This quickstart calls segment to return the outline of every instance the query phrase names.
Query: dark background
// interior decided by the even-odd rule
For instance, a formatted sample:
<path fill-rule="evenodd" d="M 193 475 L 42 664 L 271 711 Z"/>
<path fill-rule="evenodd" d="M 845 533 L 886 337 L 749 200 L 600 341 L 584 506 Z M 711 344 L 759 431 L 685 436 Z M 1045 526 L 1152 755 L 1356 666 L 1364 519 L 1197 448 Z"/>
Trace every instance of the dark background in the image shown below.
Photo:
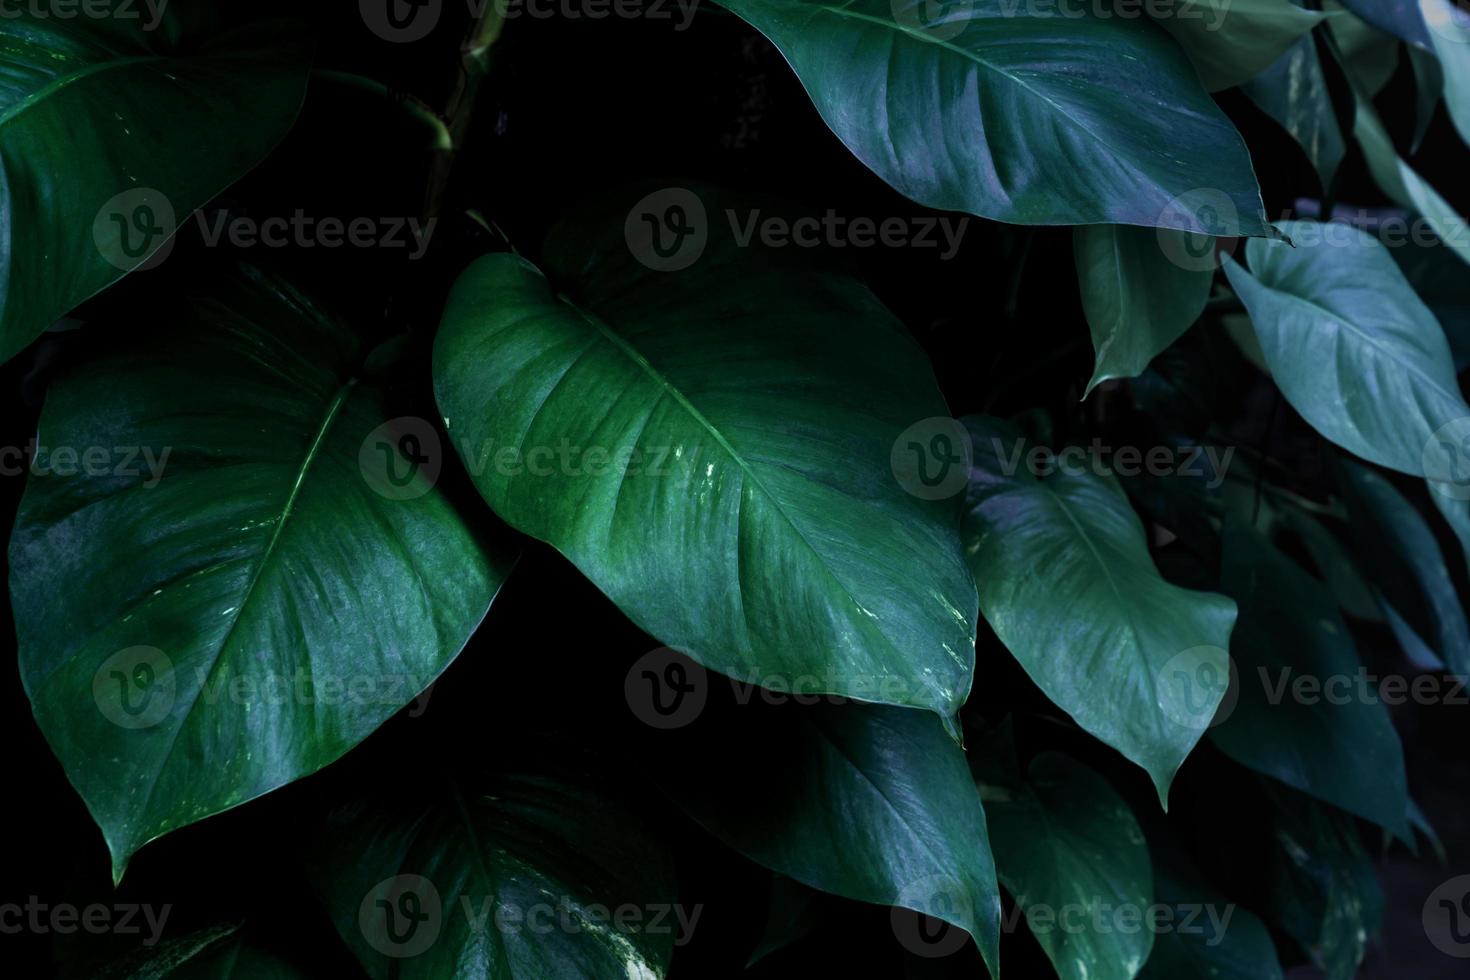
<path fill-rule="evenodd" d="M 355 784 L 406 781 L 426 768 L 484 763 L 530 766 L 569 743 L 598 749 L 639 808 L 677 848 L 682 903 L 705 905 L 693 942 L 675 953 L 674 978 L 735 976 L 761 935 L 770 875 L 715 842 L 659 798 L 649 776 L 675 760 L 645 750 L 621 690 L 629 663 L 657 644 L 630 625 L 600 593 L 551 550 L 532 544 L 480 631 L 438 684 L 423 718 L 399 717 L 329 770 L 144 847 L 113 898 L 104 841 L 35 726 L 15 668 L 0 670 L 0 718 L 9 787 L 0 901 L 171 903 L 170 935 L 222 920 L 242 920 L 271 949 L 346 977 L 358 970 L 305 881 L 311 815 Z M 925 214 L 861 166 L 830 133 L 779 54 L 743 23 L 706 2 L 686 32 L 672 19 L 516 18 L 498 45 L 430 262 L 411 266 L 400 253 L 343 249 L 247 257 L 293 266 L 333 296 L 367 329 L 390 333 L 407 324 L 428 337 L 447 283 L 475 255 L 498 246 L 495 237 L 457 214 L 474 207 L 529 254 L 548 225 L 579 200 L 625 184 L 698 179 L 780 196 L 809 209 L 878 219 Z M 1125 388 L 1079 403 L 1093 355 L 1079 304 L 1068 229 L 1025 229 L 972 219 L 960 255 L 943 263 L 933 250 L 873 249 L 823 257 L 852 266 L 905 321 L 927 349 L 955 416 L 984 409 L 1002 415 L 1040 405 L 1064 427 L 1114 425 L 1126 435 L 1141 426 Z M 216 203 L 255 215 L 394 216 L 418 214 L 429 163 L 420 132 L 389 102 L 315 80 L 297 128 L 271 159 Z M 1470 821 L 1457 803 L 1468 784 L 1462 708 L 1400 710 L 1411 789 L 1450 849 L 1449 868 L 1395 850 L 1379 865 L 1387 899 L 1384 934 L 1363 974 L 1377 978 L 1462 976 L 1460 964 L 1433 951 L 1419 927 L 1419 906 L 1435 883 L 1470 868 Z M 76 355 L 89 336 L 112 329 L 147 330 L 148 295 L 199 264 L 224 260 L 187 229 L 162 269 L 138 274 L 77 313 L 71 330 L 53 332 L 0 370 L 0 446 L 26 446 L 35 428 L 49 373 Z M 318 66 L 366 74 L 438 106 L 454 81 L 465 11 L 451 0 L 439 28 L 422 42 L 389 45 L 366 30 L 350 2 L 287 11 L 319 26 Z M 912 977 L 984 975 L 973 948 L 941 962 L 909 956 L 894 938 L 886 910 L 823 898 L 817 932 L 749 973 L 752 977 L 806 976 L 815 970 Z M 1263 844 L 1251 779 L 1203 746 L 1180 775 L 1171 821 L 1199 841 L 1243 902 L 1263 884 L 1252 876 Z M 1065 727 L 982 623 L 974 705 L 990 720 L 1016 712 L 1024 746 L 1058 745 L 1087 759 L 1132 796 L 1143 776 Z M 1272 422 L 1269 383 L 1248 372 L 1221 400 L 1232 434 L 1289 467 L 1304 493 L 1322 485 L 1325 454 L 1319 440 L 1282 404 Z M 1293 141 L 1236 92 L 1219 99 L 1247 138 L 1272 218 L 1286 217 L 1296 198 L 1320 196 L 1315 174 Z M 0 936 L 0 959 L 22 976 L 89 975 L 92 963 L 129 945 L 121 936 Z M 1466 154 L 1442 110 L 1414 165 L 1463 210 L 1467 202 L 1458 185 Z M 1379 102 L 1402 147 L 1412 126 L 1413 80 L 1406 60 Z M 1050 975 L 1025 930 L 1002 945 L 1010 978 Z M 1383 206 L 1354 153 L 1336 197 L 1354 205 Z M 1399 662 L 1388 635 L 1366 629 L 1359 636 L 1366 662 Z M 0 512 L 9 523 L 24 487 L 23 477 L 0 477 Z M 760 793 L 761 759 L 728 776 Z M 14 633 L 7 605 L 0 613 L 7 663 Z M 1443 541 L 1457 580 L 1465 582 L 1459 548 Z M 1276 935 L 1285 962 L 1301 959 L 1287 938 Z M 405 382 L 426 393 L 428 375 Z"/>

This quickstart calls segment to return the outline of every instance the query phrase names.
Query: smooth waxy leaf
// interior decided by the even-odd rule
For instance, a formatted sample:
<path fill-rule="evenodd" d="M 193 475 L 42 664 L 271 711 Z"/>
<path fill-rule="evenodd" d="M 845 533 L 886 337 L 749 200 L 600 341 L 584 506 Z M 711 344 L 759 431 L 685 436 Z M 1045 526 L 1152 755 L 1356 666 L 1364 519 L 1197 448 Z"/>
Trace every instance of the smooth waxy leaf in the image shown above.
<path fill-rule="evenodd" d="M 993 976 L 997 976 L 1000 902 L 984 810 L 964 755 L 930 714 L 885 706 L 819 703 L 773 707 L 757 705 L 721 716 L 704 716 L 687 728 L 664 736 L 675 755 L 657 774 L 661 787 L 699 823 L 744 856 L 813 888 L 852 899 L 921 912 L 961 928 L 973 936 Z M 955 948 L 948 935 L 927 943 L 915 915 L 895 914 L 894 927 L 904 945 L 926 944 L 915 951 L 932 955 Z M 729 775 L 736 771 L 758 771 L 763 775 L 759 793 Z"/>
<path fill-rule="evenodd" d="M 1239 687 L 1232 711 L 1211 730 L 1211 742 L 1239 763 L 1411 839 L 1407 821 L 1407 789 L 1402 746 L 1374 682 L 1367 676 L 1346 626 L 1325 588 L 1271 545 L 1245 521 L 1231 518 L 1225 523 L 1221 586 L 1238 602 L 1241 614 L 1230 646 Z"/>
<path fill-rule="evenodd" d="M 866 290 L 850 281 L 777 264 L 750 250 L 713 250 L 677 274 L 655 273 L 633 261 L 619 227 L 610 238 L 588 238 L 570 225 L 555 234 L 546 251 L 550 279 L 518 256 L 492 254 L 476 262 L 454 286 L 435 346 L 435 388 L 450 432 L 484 498 L 503 519 L 562 551 L 640 627 L 711 669 L 753 683 L 801 680 L 807 689 L 954 713 L 970 689 L 977 605 L 957 535 L 964 445 L 919 348 Z M 895 477 L 895 464 L 920 456 L 921 478 Z"/>
<path fill-rule="evenodd" d="M 24 5 L 5 21 L 5 45 L 0 54 L 0 212 L 0 361 L 15 355 L 54 320 L 149 258 L 169 237 L 178 222 L 257 164 L 289 130 L 304 96 L 311 49 L 303 28 L 279 22 L 242 29 L 197 43 L 172 43 L 162 30 L 145 30 L 148 17 L 36 16 Z"/>
<path fill-rule="evenodd" d="M 1282 792 L 1273 795 L 1272 846 L 1267 855 L 1270 916 L 1288 935 L 1300 942 L 1316 965 L 1332 980 L 1353 980 L 1370 938 L 1378 932 L 1384 904 L 1372 860 L 1365 851 L 1351 818 L 1307 799 Z"/>
<path fill-rule="evenodd" d="M 1074 230 L 1074 252 L 1083 304 L 1096 352 L 1096 367 L 1085 393 L 1106 379 L 1139 376 L 1155 356 L 1174 342 L 1199 317 L 1207 302 L 1213 274 L 1214 239 L 1185 232 L 1114 225 L 1080 226 Z M 1180 263 L 1169 256 L 1198 257 L 1202 252 L 1210 261 Z"/>
<path fill-rule="evenodd" d="M 1021 224 L 1135 224 L 1227 235 L 1270 234 L 1252 168 L 1239 135 L 1199 85 L 1189 59 L 1152 23 L 1075 9 L 989 0 L 959 5 L 934 17 L 926 0 L 864 0 L 847 4 L 812 0 L 724 0 L 723 5 L 764 33 L 790 62 L 827 124 L 861 161 L 904 195 L 927 206 Z"/>
<path fill-rule="evenodd" d="M 1266 69 L 1291 46 L 1328 16 L 1320 11 L 1306 10 L 1287 0 L 1205 0 L 1195 7 L 1172 9 L 1157 20 L 1184 48 L 1206 88 L 1213 92 L 1242 84 Z"/>
<path fill-rule="evenodd" d="M 676 905 L 672 860 L 641 820 L 589 783 L 584 774 L 483 773 L 443 774 L 436 781 L 345 802 L 329 813 L 313 850 L 312 881 L 341 935 L 373 980 L 460 977 L 512 980 L 542 977 L 576 977 L 591 980 L 652 980 L 665 974 L 680 930 L 688 932 L 693 911 Z"/>
<path fill-rule="evenodd" d="M 1199 691 L 1192 684 L 1197 674 L 1223 680 L 1236 605 L 1224 596 L 1178 588 L 1161 578 L 1150 557 L 1143 527 L 1114 478 L 1099 475 L 1078 456 L 1060 458 L 1065 467 L 1040 477 L 1029 470 L 1028 447 L 1015 427 L 995 419 L 972 417 L 965 420 L 973 440 L 974 460 L 964 535 L 985 619 L 1043 692 L 1085 729 L 1147 770 L 1164 802 L 1174 774 L 1206 728 L 1226 689 L 1223 681 Z"/>
<path fill-rule="evenodd" d="M 1149 956 L 1155 938 L 1149 928 L 1117 929 L 1111 913 L 1120 909 L 1146 910 L 1154 903 L 1149 854 L 1143 834 L 1129 807 L 1103 778 L 1076 761 L 1057 753 L 1045 753 L 1031 760 L 1024 783 L 1013 786 L 982 784 L 998 876 L 1028 917 L 1028 925 L 1063 980 L 1133 980 Z M 1094 926 L 1093 913 L 1101 914 L 1102 927 Z"/>
<path fill-rule="evenodd" d="M 432 486 L 441 461 L 429 424 L 411 419 L 400 434 L 379 389 L 358 379 L 363 352 L 355 335 L 281 280 L 250 271 L 206 281 L 207 299 L 171 301 L 141 343 L 120 338 L 114 349 L 77 367 L 53 383 L 39 426 L 37 462 L 19 511 L 9 551 L 22 677 L 38 723 L 106 837 L 117 878 L 134 852 L 149 840 L 282 786 L 337 759 L 428 686 L 451 661 L 484 614 L 508 566 Z"/>
<path fill-rule="evenodd" d="M 1242 86 L 1242 91 L 1266 113 L 1279 123 L 1298 143 L 1317 172 L 1324 192 L 1331 189 L 1346 148 L 1315 42 L 1310 35 L 1299 39 L 1278 59 L 1255 78 Z"/>
<path fill-rule="evenodd" d="M 1349 526 L 1372 581 L 1401 620 L 1399 627 L 1408 629 L 1458 675 L 1470 672 L 1470 626 L 1436 538 L 1420 512 L 1387 480 L 1362 465 L 1342 460 L 1339 468 L 1350 514 Z"/>
<path fill-rule="evenodd" d="M 1346 70 L 1360 89 L 1370 98 L 1375 97 L 1384 89 L 1397 69 L 1399 56 L 1399 44 L 1395 38 L 1354 17 L 1333 17 L 1328 22 L 1328 32 L 1342 59 Z"/>
<path fill-rule="evenodd" d="M 1448 343 L 1433 315 L 1413 291 L 1385 248 L 1370 236 L 1347 225 L 1288 222 L 1282 230 L 1298 244 L 1249 243 L 1247 250 L 1250 273 L 1228 258 L 1225 266 L 1229 281 L 1247 307 L 1273 377 L 1287 401 L 1324 437 L 1361 457 L 1397 470 L 1449 482 L 1457 471 L 1456 453 L 1435 434 L 1443 427 L 1470 417 L 1470 409 L 1460 394 Z"/>

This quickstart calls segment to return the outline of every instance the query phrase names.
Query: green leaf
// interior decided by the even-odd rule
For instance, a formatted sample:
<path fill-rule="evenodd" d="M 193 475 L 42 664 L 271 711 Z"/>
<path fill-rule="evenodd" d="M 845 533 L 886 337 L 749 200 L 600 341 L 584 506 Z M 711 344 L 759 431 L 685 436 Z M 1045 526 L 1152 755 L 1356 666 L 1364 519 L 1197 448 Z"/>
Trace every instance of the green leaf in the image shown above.
<path fill-rule="evenodd" d="M 1281 980 L 1282 972 L 1272 938 L 1257 915 L 1231 901 L 1208 882 L 1173 841 L 1151 834 L 1149 839 L 1156 902 L 1172 910 L 1166 920 L 1170 928 L 1161 929 L 1154 941 L 1153 951 L 1139 976 L 1142 980 L 1174 980 L 1191 977 L 1206 977 L 1212 980 Z"/>
<path fill-rule="evenodd" d="M 1451 120 L 1464 141 L 1470 144 L 1470 17 L 1451 0 L 1420 0 L 1419 9 L 1427 27 L 1426 35 L 1439 64 L 1445 101 Z"/>
<path fill-rule="evenodd" d="M 1398 38 L 1413 46 L 1426 50 L 1430 47 L 1428 33 L 1419 9 L 1419 0 L 1341 0 L 1342 5 L 1379 31 Z"/>
<path fill-rule="evenodd" d="M 1370 174 L 1386 196 L 1401 206 L 1420 215 L 1444 244 L 1465 262 L 1470 263 L 1470 225 L 1427 181 L 1398 155 L 1387 132 L 1368 99 L 1360 91 L 1355 96 L 1354 135 L 1362 150 Z"/>
<path fill-rule="evenodd" d="M 315 844 L 310 877 L 340 934 L 373 980 L 474 976 L 490 978 L 575 977 L 591 980 L 648 980 L 665 975 L 680 930 L 688 931 L 698 910 L 677 906 L 672 861 L 645 823 L 578 773 L 479 772 L 438 775 L 419 784 L 347 801 L 330 811 Z"/>
<path fill-rule="evenodd" d="M 207 928 L 143 949 L 93 975 L 100 980 L 303 980 L 309 975 L 253 942 L 238 924 L 226 924 Z"/>
<path fill-rule="evenodd" d="M 1242 84 L 1265 70 L 1296 42 L 1328 16 L 1320 11 L 1308 11 L 1286 0 L 1205 0 L 1193 8 L 1170 9 L 1157 20 L 1182 46 L 1197 70 L 1204 86 L 1212 92 Z"/>
<path fill-rule="evenodd" d="M 1457 463 L 1454 453 L 1440 442 L 1439 429 L 1470 417 L 1470 408 L 1461 397 L 1448 344 L 1434 316 L 1413 291 L 1386 249 L 1369 235 L 1347 225 L 1289 221 L 1282 229 L 1297 245 L 1252 241 L 1247 247 L 1250 273 L 1228 258 L 1225 265 L 1229 281 L 1247 307 L 1273 377 L 1287 401 L 1325 438 L 1357 455 L 1390 468 L 1448 482 L 1453 480 Z"/>
<path fill-rule="evenodd" d="M 1329 35 L 1338 49 L 1346 70 L 1355 81 L 1357 87 L 1370 98 L 1375 97 L 1385 88 L 1398 68 L 1399 44 L 1394 37 L 1354 17 L 1333 17 L 1327 22 Z"/>
<path fill-rule="evenodd" d="M 1104 379 L 1135 377 L 1144 371 L 1151 360 L 1187 330 L 1205 309 L 1215 266 L 1213 238 L 1183 232 L 1115 225 L 1079 226 L 1074 231 L 1074 252 L 1083 304 L 1096 352 L 1096 367 L 1083 398 Z M 1202 255 L 1207 256 L 1204 262 L 1187 261 Z"/>
<path fill-rule="evenodd" d="M 17 517 L 9 554 L 22 677 L 38 723 L 108 841 L 116 879 L 143 843 L 299 779 L 340 757 L 432 682 L 456 654 L 484 615 L 509 566 L 432 486 L 441 458 L 433 428 L 421 419 L 394 419 L 382 392 L 356 375 L 363 353 L 354 334 L 285 282 L 249 270 L 203 283 L 203 299 L 178 298 L 151 309 L 146 343 L 123 335 L 114 346 L 54 382 L 39 424 L 37 461 Z"/>
<path fill-rule="evenodd" d="M 1023 786 L 982 786 L 999 878 L 1026 914 L 1028 926 L 1063 980 L 1132 980 L 1148 958 L 1154 942 L 1153 932 L 1142 923 L 1154 901 L 1149 855 L 1142 831 L 1128 806 L 1099 774 L 1059 753 L 1045 753 L 1032 760 Z M 1102 929 L 1090 927 L 1093 912 L 1136 915 L 1134 930 L 1105 918 Z"/>
<path fill-rule="evenodd" d="M 1065 467 L 1041 478 L 1031 472 L 1030 448 L 1012 425 L 994 419 L 970 416 L 965 421 L 973 440 L 974 463 L 964 535 L 985 619 L 1041 690 L 1085 729 L 1148 771 L 1163 803 L 1175 772 L 1201 736 L 1226 689 L 1223 682 L 1198 702 L 1186 680 L 1200 670 L 1224 677 L 1235 604 L 1222 596 L 1177 588 L 1161 578 L 1149 554 L 1143 527 L 1114 478 L 1099 475 L 1077 457 L 1062 458 Z"/>
<path fill-rule="evenodd" d="M 1021 224 L 1137 224 L 1224 235 L 1270 234 L 1251 164 L 1239 135 L 1200 86 L 1185 54 L 1154 24 L 1081 10 L 988 0 L 958 5 L 935 17 L 927 0 L 859 0 L 845 4 L 815 0 L 724 0 L 720 3 L 765 34 L 793 67 L 823 118 L 850 151 L 899 192 L 927 206 Z"/>
<path fill-rule="evenodd" d="M 965 446 L 920 349 L 868 291 L 849 280 L 782 265 L 751 249 L 714 249 L 678 274 L 652 272 L 633 260 L 620 228 L 601 240 L 564 225 L 545 248 L 550 279 L 516 255 L 488 255 L 469 267 L 453 288 L 435 347 L 435 388 L 449 429 L 484 499 L 507 522 L 560 550 L 641 628 L 705 666 L 743 681 L 799 678 L 813 691 L 955 713 L 970 689 L 978 608 L 957 535 Z M 911 480 L 902 467 L 918 453 L 923 473 Z"/>
<path fill-rule="evenodd" d="M 1458 675 L 1470 672 L 1470 626 L 1436 538 L 1420 512 L 1387 480 L 1365 467 L 1346 460 L 1338 461 L 1350 517 L 1349 524 L 1364 566 L 1369 570 L 1371 580 L 1406 626 Z"/>
<path fill-rule="evenodd" d="M 1375 685 L 1365 673 L 1350 634 L 1326 588 L 1274 548 L 1243 519 L 1230 516 L 1223 533 L 1222 587 L 1239 603 L 1240 614 L 1231 649 L 1239 690 L 1232 711 L 1211 730 L 1211 741 L 1227 755 L 1247 767 L 1374 822 L 1408 839 L 1406 779 L 1402 746 Z"/>
<path fill-rule="evenodd" d="M 670 797 L 717 838 L 750 859 L 813 888 L 856 900 L 921 912 L 963 929 L 974 938 L 992 975 L 997 977 L 1000 904 L 984 809 L 962 752 L 928 713 L 890 707 L 824 703 L 801 705 L 751 705 L 725 717 L 705 715 L 681 731 L 657 736 L 669 740 L 657 778 Z M 950 949 L 955 936 L 925 937 L 912 913 L 895 913 L 893 923 L 901 941 L 919 954 L 935 955 Z M 758 793 L 730 773 L 754 771 L 762 775 Z"/>
<path fill-rule="evenodd" d="M 1312 559 L 1319 577 L 1344 613 L 1369 622 L 1383 622 L 1384 616 L 1378 598 L 1363 577 L 1363 571 L 1341 540 L 1320 521 L 1300 507 L 1287 505 L 1279 511 L 1282 521 L 1298 538 Z"/>
<path fill-rule="evenodd" d="M 1271 826 L 1272 845 L 1266 857 L 1271 918 L 1304 947 L 1315 964 L 1327 974 L 1328 980 L 1352 980 L 1363 958 L 1369 938 L 1378 932 L 1384 901 L 1371 860 L 1350 818 L 1310 800 L 1285 793 L 1274 793 Z"/>
<path fill-rule="evenodd" d="M 1242 86 L 1242 91 L 1260 108 L 1284 128 L 1301 147 L 1317 173 L 1324 192 L 1331 189 L 1346 150 L 1344 139 L 1314 39 L 1309 36 L 1299 39 L 1277 60 L 1252 80 Z"/>
<path fill-rule="evenodd" d="M 167 240 L 181 220 L 262 160 L 292 125 L 305 93 L 311 46 L 302 26 L 280 22 L 257 25 L 184 46 L 165 41 L 165 32 L 145 30 L 146 18 L 48 17 L 18 11 L 18 18 L 7 18 L 0 84 L 0 148 L 5 160 L 0 187 L 0 361 L 15 355 L 57 318 L 147 260 Z"/>

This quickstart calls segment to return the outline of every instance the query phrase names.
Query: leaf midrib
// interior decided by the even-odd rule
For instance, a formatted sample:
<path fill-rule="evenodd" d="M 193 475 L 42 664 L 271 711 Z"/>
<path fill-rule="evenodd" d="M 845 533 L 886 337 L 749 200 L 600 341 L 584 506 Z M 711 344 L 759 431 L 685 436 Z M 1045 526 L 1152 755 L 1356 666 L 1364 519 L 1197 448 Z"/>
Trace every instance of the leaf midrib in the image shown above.
<path fill-rule="evenodd" d="M 336 390 L 323 415 L 313 439 L 307 450 L 269 540 L 239 601 L 228 629 L 217 644 L 208 672 L 173 731 L 136 812 L 146 816 L 159 780 L 171 757 L 179 736 L 187 725 L 202 694 L 209 686 L 224 659 L 224 654 L 258 582 L 274 554 L 284 528 L 293 510 L 308 471 L 319 456 L 324 439 L 357 384 L 357 378 L 350 378 Z"/>
<path fill-rule="evenodd" d="M 53 78 L 44 86 L 29 94 L 0 113 L 0 131 L 29 109 L 69 86 L 90 76 L 111 70 L 136 65 L 152 63 L 164 63 L 174 59 L 158 55 L 142 55 L 138 56 L 118 57 L 85 65 L 79 69 Z"/>

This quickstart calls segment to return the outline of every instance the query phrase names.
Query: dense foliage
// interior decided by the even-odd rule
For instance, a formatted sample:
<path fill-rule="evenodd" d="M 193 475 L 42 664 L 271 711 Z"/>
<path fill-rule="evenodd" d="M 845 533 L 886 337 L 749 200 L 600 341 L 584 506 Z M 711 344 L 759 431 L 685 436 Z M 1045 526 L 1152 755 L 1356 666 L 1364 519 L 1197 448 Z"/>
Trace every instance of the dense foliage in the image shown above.
<path fill-rule="evenodd" d="M 1470 632 L 1462 602 L 1470 544 L 1470 269 L 1461 175 L 1470 139 L 1470 15 L 1448 0 L 718 0 L 365 1 L 324 9 L 184 0 L 32 0 L 0 4 L 0 348 L 7 401 L 0 439 L 16 658 L 8 732 L 17 820 L 0 928 L 29 976 L 625 978 L 806 975 L 1057 976 L 1070 980 L 1388 975 L 1452 976 L 1470 954 L 1470 876 L 1454 873 Z"/>

